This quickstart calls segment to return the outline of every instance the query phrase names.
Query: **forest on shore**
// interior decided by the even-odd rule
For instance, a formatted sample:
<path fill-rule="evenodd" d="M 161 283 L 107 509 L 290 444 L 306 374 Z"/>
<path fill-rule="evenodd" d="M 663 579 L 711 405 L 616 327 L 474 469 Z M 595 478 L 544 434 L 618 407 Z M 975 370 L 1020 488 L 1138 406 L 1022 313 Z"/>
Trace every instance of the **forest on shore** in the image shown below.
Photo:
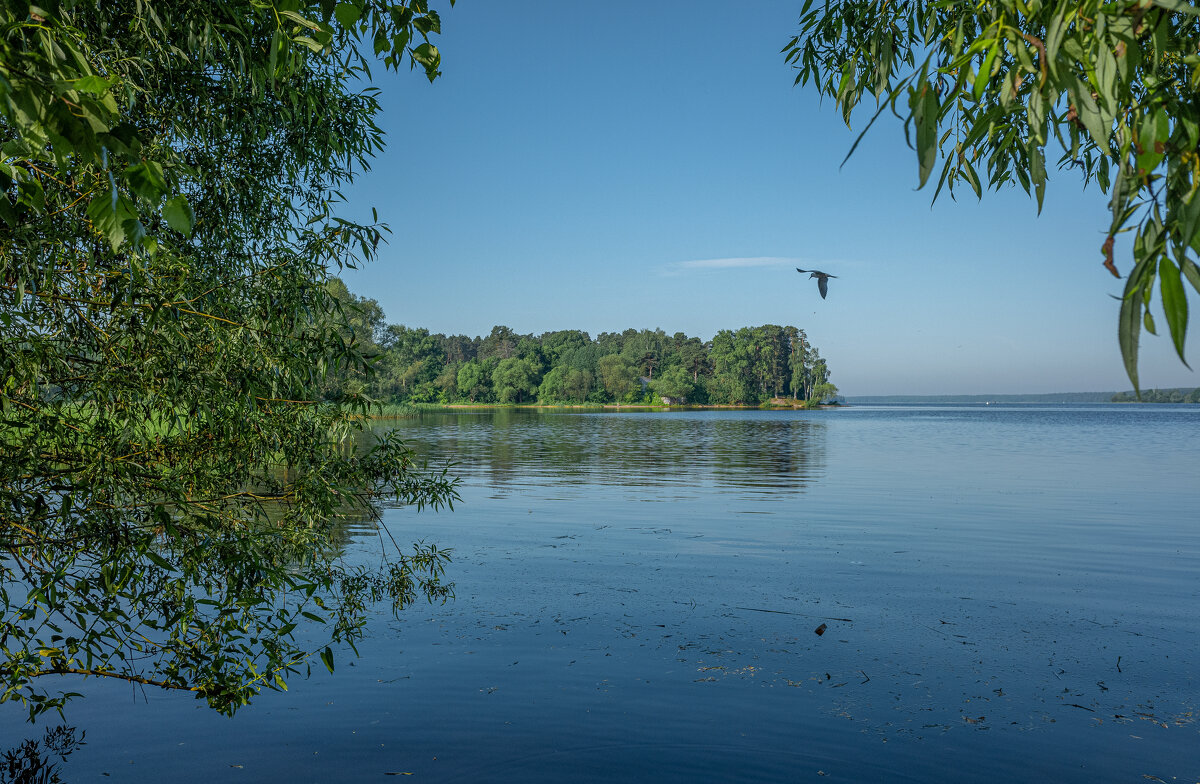
<path fill-rule="evenodd" d="M 1129 391 L 1117 393 L 1112 396 L 1111 402 L 1118 403 L 1140 402 L 1149 403 L 1200 403 L 1200 388 L 1189 389 L 1185 388 L 1170 388 L 1168 389 L 1141 389 L 1140 396 L 1134 391 Z"/>
<path fill-rule="evenodd" d="M 802 330 L 793 326 L 767 325 L 720 330 L 711 341 L 656 329 L 603 332 L 594 338 L 580 330 L 561 330 L 536 335 L 518 333 L 506 326 L 495 326 L 487 336 L 431 334 L 428 329 L 389 324 L 378 301 L 353 294 L 339 278 L 330 283 L 348 325 L 343 337 L 365 354 L 374 355 L 374 374 L 353 370 L 328 375 L 327 396 L 363 394 L 381 403 L 622 404 L 762 405 L 774 398 L 791 397 L 814 405 L 839 395 L 827 364 Z"/>

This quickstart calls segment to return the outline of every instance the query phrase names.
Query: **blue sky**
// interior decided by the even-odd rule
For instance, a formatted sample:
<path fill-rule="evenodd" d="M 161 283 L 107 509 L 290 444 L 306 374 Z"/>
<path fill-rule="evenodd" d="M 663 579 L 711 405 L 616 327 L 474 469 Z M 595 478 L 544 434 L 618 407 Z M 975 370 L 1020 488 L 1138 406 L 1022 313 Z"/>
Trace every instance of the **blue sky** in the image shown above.
<path fill-rule="evenodd" d="M 843 394 L 1007 393 L 1128 389 L 1115 338 L 1119 282 L 1102 269 L 1099 250 L 1109 220 L 1105 196 L 1070 173 L 1053 176 L 1042 215 L 1020 189 L 931 203 L 932 189 L 916 191 L 917 165 L 898 123 L 879 121 L 843 168 L 838 167 L 858 132 L 847 130 L 831 101 L 820 102 L 812 88 L 797 88 L 779 50 L 795 31 L 800 2 L 717 3 L 706 0 L 591 4 L 538 0 L 517 4 L 464 0 L 442 10 L 443 76 L 431 85 L 419 73 L 375 74 L 383 92 L 388 149 L 347 194 L 360 218 L 374 205 L 395 234 L 377 262 L 343 276 L 353 291 L 380 301 L 390 322 L 447 333 L 486 334 L 499 323 L 525 334 L 572 328 L 592 333 L 659 327 L 709 339 L 717 330 L 770 323 L 797 325 L 820 347 Z M 1200 377 L 1180 365 L 1167 337 L 1143 337 L 1142 386 L 1200 386 Z M 795 267 L 822 269 L 835 275 L 826 301 Z M 1128 270 L 1128 246 L 1118 246 L 1118 267 Z"/>

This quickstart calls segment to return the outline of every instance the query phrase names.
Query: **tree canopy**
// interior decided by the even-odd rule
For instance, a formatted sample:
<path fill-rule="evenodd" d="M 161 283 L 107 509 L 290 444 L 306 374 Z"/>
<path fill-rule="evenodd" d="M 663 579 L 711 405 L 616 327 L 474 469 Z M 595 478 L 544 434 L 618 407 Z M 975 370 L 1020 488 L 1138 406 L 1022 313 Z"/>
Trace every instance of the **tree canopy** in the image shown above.
<path fill-rule="evenodd" d="M 1108 272 L 1120 278 L 1113 240 L 1124 231 L 1133 233 L 1132 255 L 1120 308 L 1118 335 L 1126 370 L 1136 389 L 1139 331 L 1156 332 L 1150 301 L 1157 288 L 1173 344 L 1182 361 L 1189 313 L 1183 278 L 1200 292 L 1200 196 L 1200 10 L 1186 0 L 993 0 L 971 3 L 952 0 L 845 0 L 816 3 L 805 0 L 798 34 L 784 46 L 785 59 L 797 69 L 796 84 L 811 84 L 836 102 L 847 124 L 864 97 L 873 98 L 876 105 L 863 133 L 887 110 L 903 119 L 906 136 L 916 151 L 920 186 L 925 186 L 941 163 L 934 196 L 965 183 L 976 195 L 1016 183 L 1042 203 L 1048 178 L 1047 161 L 1079 174 L 1111 196 L 1111 216 L 1100 252 Z"/>
<path fill-rule="evenodd" d="M 454 483 L 442 472 L 420 471 L 402 442 L 361 433 L 368 400 L 344 384 L 330 390 L 328 378 L 368 373 L 372 342 L 331 286 L 330 271 L 371 259 L 387 227 L 355 223 L 338 216 L 339 190 L 383 148 L 369 66 L 377 56 L 386 68 L 417 67 L 431 80 L 438 76 L 439 53 L 429 40 L 441 23 L 424 0 L 250 1 L 50 0 L 39 5 L 5 3 L 0 17 L 0 701 L 20 699 L 33 714 L 65 704 L 60 675 L 107 677 L 191 692 L 230 713 L 263 687 L 281 688 L 314 648 L 295 640 L 301 622 L 326 624 L 329 638 L 351 642 L 361 633 L 369 601 L 389 598 L 397 608 L 419 596 L 446 597 L 445 553 L 425 544 L 403 552 L 390 541 L 377 567 L 350 567 L 340 559 L 346 521 L 372 516 L 376 497 L 393 497 L 419 508 L 453 501 Z"/>
<path fill-rule="evenodd" d="M 1200 404 L 1200 387 L 1189 390 L 1185 388 L 1176 388 L 1174 389 L 1144 389 L 1137 392 L 1120 392 L 1113 395 L 1110 401 L 1115 403 L 1132 402 L 1159 403 L 1187 403 Z"/>
<path fill-rule="evenodd" d="M 601 333 L 594 338 L 579 329 L 520 335 L 507 326 L 495 326 L 487 337 L 435 334 L 426 329 L 384 323 L 384 314 L 376 301 L 350 293 L 339 280 L 332 283 L 344 311 L 370 317 L 357 322 L 359 334 L 376 334 L 375 374 L 369 378 L 351 373 L 329 379 L 329 390 L 353 388 L 385 403 L 459 403 L 630 404 L 659 403 L 662 399 L 697 404 L 757 405 L 787 395 L 814 402 L 836 397 L 838 389 L 830 383 L 830 368 L 802 329 L 792 326 L 766 325 L 719 331 L 710 342 L 678 332 L 648 329 Z"/>

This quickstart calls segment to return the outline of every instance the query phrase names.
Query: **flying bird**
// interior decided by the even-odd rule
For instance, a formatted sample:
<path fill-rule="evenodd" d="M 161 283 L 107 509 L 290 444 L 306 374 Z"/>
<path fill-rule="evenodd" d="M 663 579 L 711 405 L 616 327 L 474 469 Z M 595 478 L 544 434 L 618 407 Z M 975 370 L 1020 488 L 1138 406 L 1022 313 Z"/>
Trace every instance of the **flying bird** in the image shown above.
<path fill-rule="evenodd" d="M 796 268 L 799 273 L 811 273 L 808 277 L 817 279 L 819 292 L 822 299 L 826 298 L 828 287 L 828 279 L 838 277 L 821 271 L 811 270 L 807 270 Z"/>

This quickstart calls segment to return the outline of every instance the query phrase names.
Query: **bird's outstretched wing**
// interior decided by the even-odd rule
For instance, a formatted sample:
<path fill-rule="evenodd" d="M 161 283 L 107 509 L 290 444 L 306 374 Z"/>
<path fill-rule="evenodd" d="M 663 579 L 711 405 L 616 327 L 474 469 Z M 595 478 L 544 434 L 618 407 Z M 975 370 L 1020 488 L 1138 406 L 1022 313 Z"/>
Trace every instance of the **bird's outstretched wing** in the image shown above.
<path fill-rule="evenodd" d="M 828 279 L 838 277 L 818 270 L 808 270 L 796 268 L 797 272 L 802 273 L 809 273 L 811 278 L 816 278 L 820 295 L 825 300 L 828 288 Z"/>

